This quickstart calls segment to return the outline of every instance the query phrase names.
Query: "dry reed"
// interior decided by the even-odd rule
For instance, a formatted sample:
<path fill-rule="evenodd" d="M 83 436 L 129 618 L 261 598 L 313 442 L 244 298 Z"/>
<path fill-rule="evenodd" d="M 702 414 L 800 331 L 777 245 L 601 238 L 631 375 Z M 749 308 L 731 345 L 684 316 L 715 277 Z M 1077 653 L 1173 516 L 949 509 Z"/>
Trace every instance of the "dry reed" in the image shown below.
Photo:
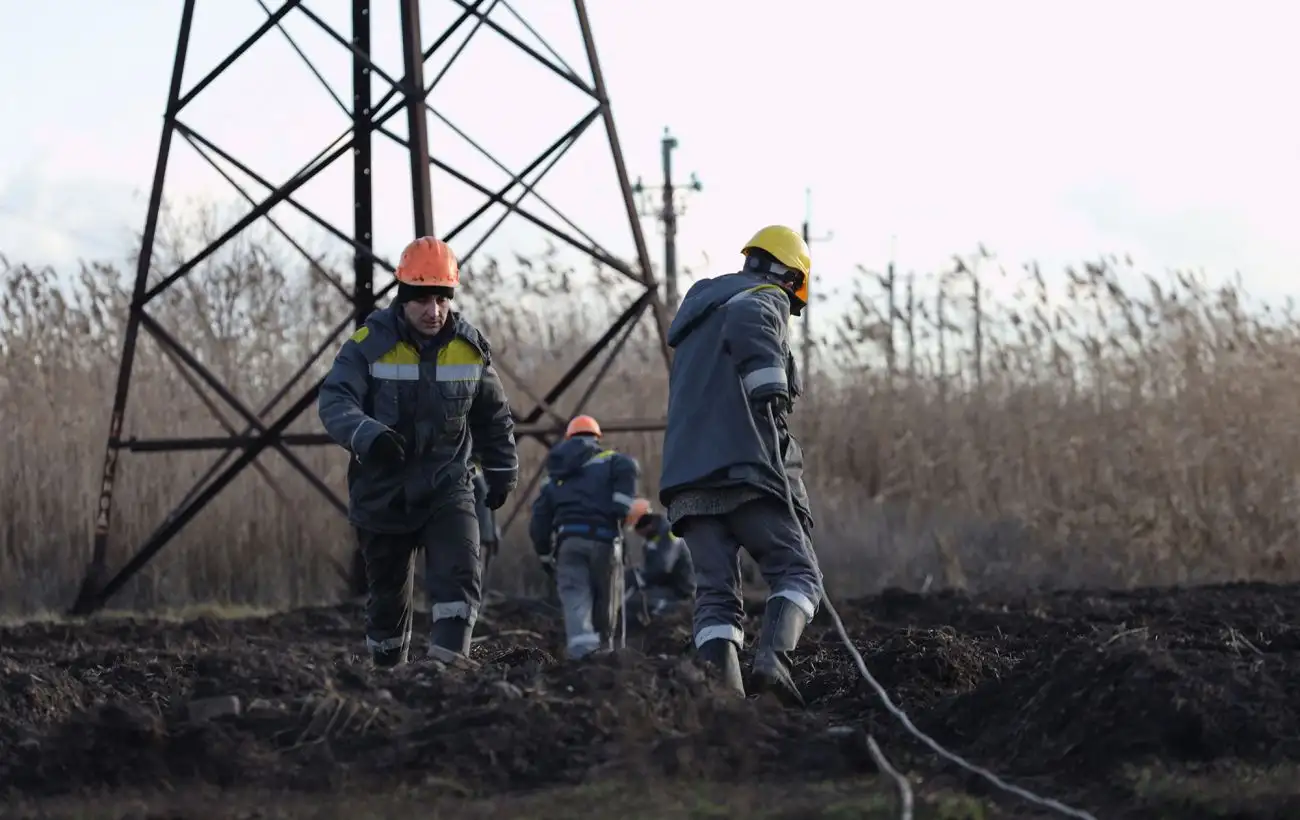
<path fill-rule="evenodd" d="M 977 589 L 1182 583 L 1229 579 L 1294 580 L 1300 431 L 1293 421 L 1300 402 L 1300 322 L 1276 310 L 1245 311 L 1237 289 L 1212 290 L 1183 275 L 1140 296 L 1120 288 L 1113 259 L 1070 271 L 1070 298 L 1054 304 L 1038 271 L 1029 270 L 1024 291 L 998 305 L 980 297 L 979 281 L 961 261 L 935 280 L 865 274 L 836 301 L 853 304 L 852 315 L 818 339 L 818 372 L 795 420 L 812 466 L 808 475 L 819 519 L 815 537 L 832 593 L 855 594 L 890 585 Z M 7 426 L 0 480 L 0 615 L 63 607 L 71 601 L 88 557 L 105 435 L 129 293 L 122 271 L 104 262 L 85 266 L 71 279 L 3 260 L 0 397 Z M 352 541 L 343 520 L 277 453 L 233 482 L 113 603 L 114 607 L 171 608 L 199 601 L 260 606 L 292 605 L 337 598 L 339 583 L 328 558 L 346 560 Z M 325 282 L 328 264 L 304 273 L 287 266 L 268 236 L 230 243 L 150 307 L 152 314 L 256 411 L 346 316 L 346 302 Z M 504 361 L 543 390 L 568 366 L 636 287 L 604 271 L 581 305 L 571 298 L 577 273 L 547 259 L 475 266 L 461 308 L 491 336 Z M 117 567 L 184 495 L 216 453 L 122 454 L 116 494 L 110 564 Z M 223 429 L 160 347 L 145 335 L 134 370 L 126 436 L 221 435 Z M 664 377 L 648 322 L 643 323 L 586 410 L 607 417 L 655 415 L 664 402 Z M 519 520 L 509 534 L 493 581 L 500 589 L 535 590 L 540 582 Z M 172 231 L 154 266 L 169 271 L 210 233 L 207 217 Z M 346 457 L 338 448 L 300 448 L 299 457 L 342 495 Z M 650 494 L 659 469 L 655 434 L 624 434 L 609 441 L 641 459 Z M 542 456 L 539 444 L 523 441 L 524 475 Z M 533 406 L 522 385 L 505 379 L 519 410 Z M 243 429 L 242 418 L 215 398 L 227 425 Z M 333 344 L 307 378 L 319 377 L 333 355 Z M 320 429 L 312 411 L 292 431 Z M 585 382 L 558 409 L 567 415 Z"/>

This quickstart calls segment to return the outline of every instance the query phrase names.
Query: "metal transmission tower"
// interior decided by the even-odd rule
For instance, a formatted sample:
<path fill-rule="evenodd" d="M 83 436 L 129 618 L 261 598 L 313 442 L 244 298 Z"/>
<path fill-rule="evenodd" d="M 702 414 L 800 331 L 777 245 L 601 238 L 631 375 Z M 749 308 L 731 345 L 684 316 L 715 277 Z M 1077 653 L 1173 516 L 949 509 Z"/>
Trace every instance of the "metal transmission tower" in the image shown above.
<path fill-rule="evenodd" d="M 372 136 L 376 131 L 406 148 L 410 157 L 414 235 L 433 235 L 435 196 L 430 180 L 431 165 L 477 191 L 485 201 L 455 227 L 440 226 L 440 238 L 454 243 L 469 225 L 497 205 L 507 210 L 488 227 L 489 235 L 510 215 L 531 223 L 562 243 L 639 283 L 644 289 L 615 322 L 526 413 L 515 409 L 517 435 L 549 444 L 563 427 L 552 406 L 613 343 L 613 349 L 596 370 L 577 405 L 585 405 L 644 312 L 653 314 L 666 363 L 665 324 L 584 1 L 572 2 L 585 48 L 588 77 L 575 71 L 503 0 L 448 0 L 460 10 L 454 21 L 425 48 L 420 39 L 420 0 L 399 0 L 405 76 L 394 79 L 371 61 L 371 0 L 352 0 L 352 36 L 339 34 L 300 0 L 288 0 L 273 10 L 260 0 L 268 19 L 187 91 L 182 89 L 197 0 L 184 0 L 167 103 L 111 414 L 91 560 L 72 612 L 86 615 L 100 608 L 206 506 L 267 448 L 276 450 L 342 513 L 347 505 L 296 456 L 290 446 L 334 445 L 324 434 L 287 434 L 288 427 L 315 403 L 321 381 L 300 385 L 318 358 L 338 348 L 343 331 L 360 325 L 395 282 L 375 291 L 374 268 L 395 269 L 373 249 Z M 149 313 L 150 303 L 246 228 L 263 217 L 310 260 L 306 252 L 268 213 L 282 202 L 349 246 L 355 256 L 352 289 L 325 275 L 351 303 L 350 315 L 261 410 L 248 407 Z M 473 37 L 486 27 L 589 97 L 590 111 L 522 170 L 511 172 L 509 184 L 490 187 L 445 163 L 428 145 L 427 113 L 440 117 L 426 99 Z M 352 120 L 350 127 L 282 185 L 271 183 L 180 119 L 187 105 L 272 29 L 278 29 Z M 560 217 L 572 230 L 561 230 L 520 204 L 533 188 L 593 122 L 602 120 L 636 254 L 633 263 L 613 257 L 567 218 Z M 205 249 L 179 267 L 153 278 L 150 272 L 170 150 L 176 134 L 186 141 L 252 205 L 252 209 Z M 192 384 L 201 382 L 242 417 L 243 431 L 223 422 L 229 435 L 210 438 L 124 439 L 122 431 L 140 329 L 152 336 Z M 223 450 L 216 462 L 123 566 L 108 577 L 106 561 L 118 457 L 122 450 L 149 452 Z M 289 14 L 303 15 L 352 54 L 352 105 L 342 102 L 280 23 Z M 339 228 L 294 199 L 295 192 L 345 154 L 353 155 L 353 226 Z M 605 431 L 662 430 L 663 419 L 612 419 L 602 422 Z M 491 12 L 498 7 L 523 24 L 543 46 L 539 51 L 505 28 Z M 214 160 L 214 155 L 265 189 L 260 199 L 246 191 Z M 423 66 L 436 52 L 453 52 L 444 68 L 426 82 Z M 529 123 L 516 114 L 502 111 L 502 127 L 528 134 Z M 384 124 L 405 112 L 410 139 L 398 136 Z M 379 101 L 371 100 L 372 75 L 381 77 L 391 88 Z M 495 75 L 482 77 L 484 98 L 510 78 Z M 300 394 L 285 410 L 272 413 L 295 389 Z M 500 170 L 506 166 L 464 136 Z M 447 44 L 460 30 L 468 31 L 455 49 Z M 514 512 L 522 508 L 529 490 L 521 488 Z M 469 251 L 460 251 L 463 261 L 482 245 L 486 235 Z M 216 416 L 215 404 L 203 397 Z"/>
<path fill-rule="evenodd" d="M 684 202 L 677 201 L 676 194 L 679 190 L 700 191 L 702 186 L 695 173 L 691 174 L 687 185 L 680 188 L 674 186 L 672 172 L 672 151 L 678 147 L 678 140 L 670 135 L 669 130 L 666 126 L 661 142 L 663 186 L 645 186 L 639 176 L 633 186 L 633 192 L 638 195 L 645 193 L 648 189 L 658 188 L 662 194 L 661 203 L 656 206 L 647 205 L 642 211 L 643 215 L 653 217 L 660 221 L 665 239 L 664 273 L 665 277 L 665 292 L 664 301 L 669 312 L 675 312 L 680 301 L 677 273 L 676 252 L 677 217 L 684 213 Z"/>

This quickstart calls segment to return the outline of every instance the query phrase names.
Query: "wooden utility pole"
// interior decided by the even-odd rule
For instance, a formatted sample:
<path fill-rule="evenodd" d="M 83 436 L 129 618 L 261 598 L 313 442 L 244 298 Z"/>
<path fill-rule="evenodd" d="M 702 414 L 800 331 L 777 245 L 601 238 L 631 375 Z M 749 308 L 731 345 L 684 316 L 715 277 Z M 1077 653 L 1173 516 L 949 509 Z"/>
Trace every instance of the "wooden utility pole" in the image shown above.
<path fill-rule="evenodd" d="M 814 339 L 811 318 L 811 306 L 812 294 L 810 286 L 809 291 L 809 304 L 804 307 L 803 316 L 803 337 L 801 351 L 801 367 L 806 393 L 811 393 L 812 373 L 812 356 L 814 345 Z M 809 246 L 815 241 L 819 242 L 830 241 L 833 237 L 833 232 L 829 232 L 823 236 L 814 238 L 811 234 L 811 190 L 806 188 L 806 197 L 805 218 L 802 225 L 802 237 Z"/>
<path fill-rule="evenodd" d="M 662 194 L 660 202 L 655 206 L 646 201 L 642 201 L 642 215 L 656 218 L 660 222 L 665 238 L 664 258 L 665 304 L 668 310 L 675 313 L 680 301 L 680 292 L 678 283 L 676 252 L 677 217 L 685 212 L 685 200 L 679 202 L 676 195 L 679 190 L 700 191 L 702 187 L 695 173 L 691 173 L 688 184 L 680 188 L 674 186 L 672 172 L 672 151 L 678 147 L 678 140 L 670 135 L 669 130 L 666 126 L 661 142 L 663 184 L 659 186 L 645 186 L 639 177 L 631 190 L 640 197 L 649 190 L 658 189 Z"/>

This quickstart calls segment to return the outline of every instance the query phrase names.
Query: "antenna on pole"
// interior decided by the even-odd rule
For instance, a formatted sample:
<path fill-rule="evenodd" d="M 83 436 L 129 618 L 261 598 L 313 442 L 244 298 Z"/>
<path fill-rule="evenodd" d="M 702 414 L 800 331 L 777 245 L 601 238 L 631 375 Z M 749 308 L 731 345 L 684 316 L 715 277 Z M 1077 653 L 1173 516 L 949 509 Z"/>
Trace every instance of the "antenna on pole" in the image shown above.
<path fill-rule="evenodd" d="M 801 347 L 801 366 L 806 392 L 811 393 L 812 373 L 812 356 L 815 343 L 813 333 L 811 317 L 811 307 L 812 295 L 810 287 L 809 296 L 809 304 L 804 307 L 803 316 L 803 337 Z M 807 188 L 805 192 L 805 216 L 802 226 L 802 236 L 806 244 L 810 246 L 814 242 L 827 242 L 832 240 L 834 235 L 832 231 L 818 237 L 812 237 L 811 232 L 811 189 Z"/>
<path fill-rule="evenodd" d="M 645 186 L 639 176 L 631 188 L 640 197 L 651 190 L 659 190 L 663 197 L 656 207 L 648 197 L 642 199 L 641 215 L 656 218 L 661 223 L 665 240 L 664 259 L 665 305 L 669 313 L 675 313 L 680 301 L 676 259 L 677 217 L 685 213 L 685 198 L 678 199 L 676 195 L 680 190 L 698 192 L 702 190 L 702 186 L 695 173 L 691 173 L 688 183 L 680 188 L 674 185 L 672 173 L 672 153 L 678 146 L 678 140 L 669 133 L 666 126 L 661 141 L 663 184 L 659 186 Z"/>

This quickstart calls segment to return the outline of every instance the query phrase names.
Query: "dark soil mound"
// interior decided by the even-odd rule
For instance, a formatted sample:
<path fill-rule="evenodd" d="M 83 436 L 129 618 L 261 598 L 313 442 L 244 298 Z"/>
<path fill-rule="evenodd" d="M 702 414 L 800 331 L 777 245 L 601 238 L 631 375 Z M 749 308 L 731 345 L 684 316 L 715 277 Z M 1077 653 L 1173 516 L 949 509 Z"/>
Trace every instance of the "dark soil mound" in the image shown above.
<path fill-rule="evenodd" d="M 28 625 L 0 631 L 0 791 L 37 796 L 185 783 L 323 791 L 441 781 L 462 794 L 483 794 L 579 782 L 618 773 L 732 780 L 816 780 L 875 770 L 865 746 L 865 731 L 874 733 L 897 765 L 919 773 L 952 773 L 887 714 L 824 618 L 817 619 L 796 655 L 796 677 L 811 705 L 805 713 L 781 709 L 772 700 L 728 698 L 692 659 L 689 611 L 632 630 L 624 651 L 577 663 L 561 662 L 558 612 L 542 601 L 508 601 L 492 605 L 478 633 L 472 672 L 419 660 L 397 671 L 372 671 L 360 641 L 362 614 L 356 605 L 304 610 L 268 618 L 171 623 L 140 620 Z M 873 674 L 918 725 L 950 749 L 1004 775 L 1108 799 L 1120 767 L 1154 760 L 1212 766 L 1226 760 L 1300 763 L 1300 591 L 1258 584 L 1196 589 L 1054 594 L 1002 601 L 896 592 L 842 605 L 840 613 Z M 202 721 L 189 714 L 193 700 L 236 696 L 241 711 Z"/>

